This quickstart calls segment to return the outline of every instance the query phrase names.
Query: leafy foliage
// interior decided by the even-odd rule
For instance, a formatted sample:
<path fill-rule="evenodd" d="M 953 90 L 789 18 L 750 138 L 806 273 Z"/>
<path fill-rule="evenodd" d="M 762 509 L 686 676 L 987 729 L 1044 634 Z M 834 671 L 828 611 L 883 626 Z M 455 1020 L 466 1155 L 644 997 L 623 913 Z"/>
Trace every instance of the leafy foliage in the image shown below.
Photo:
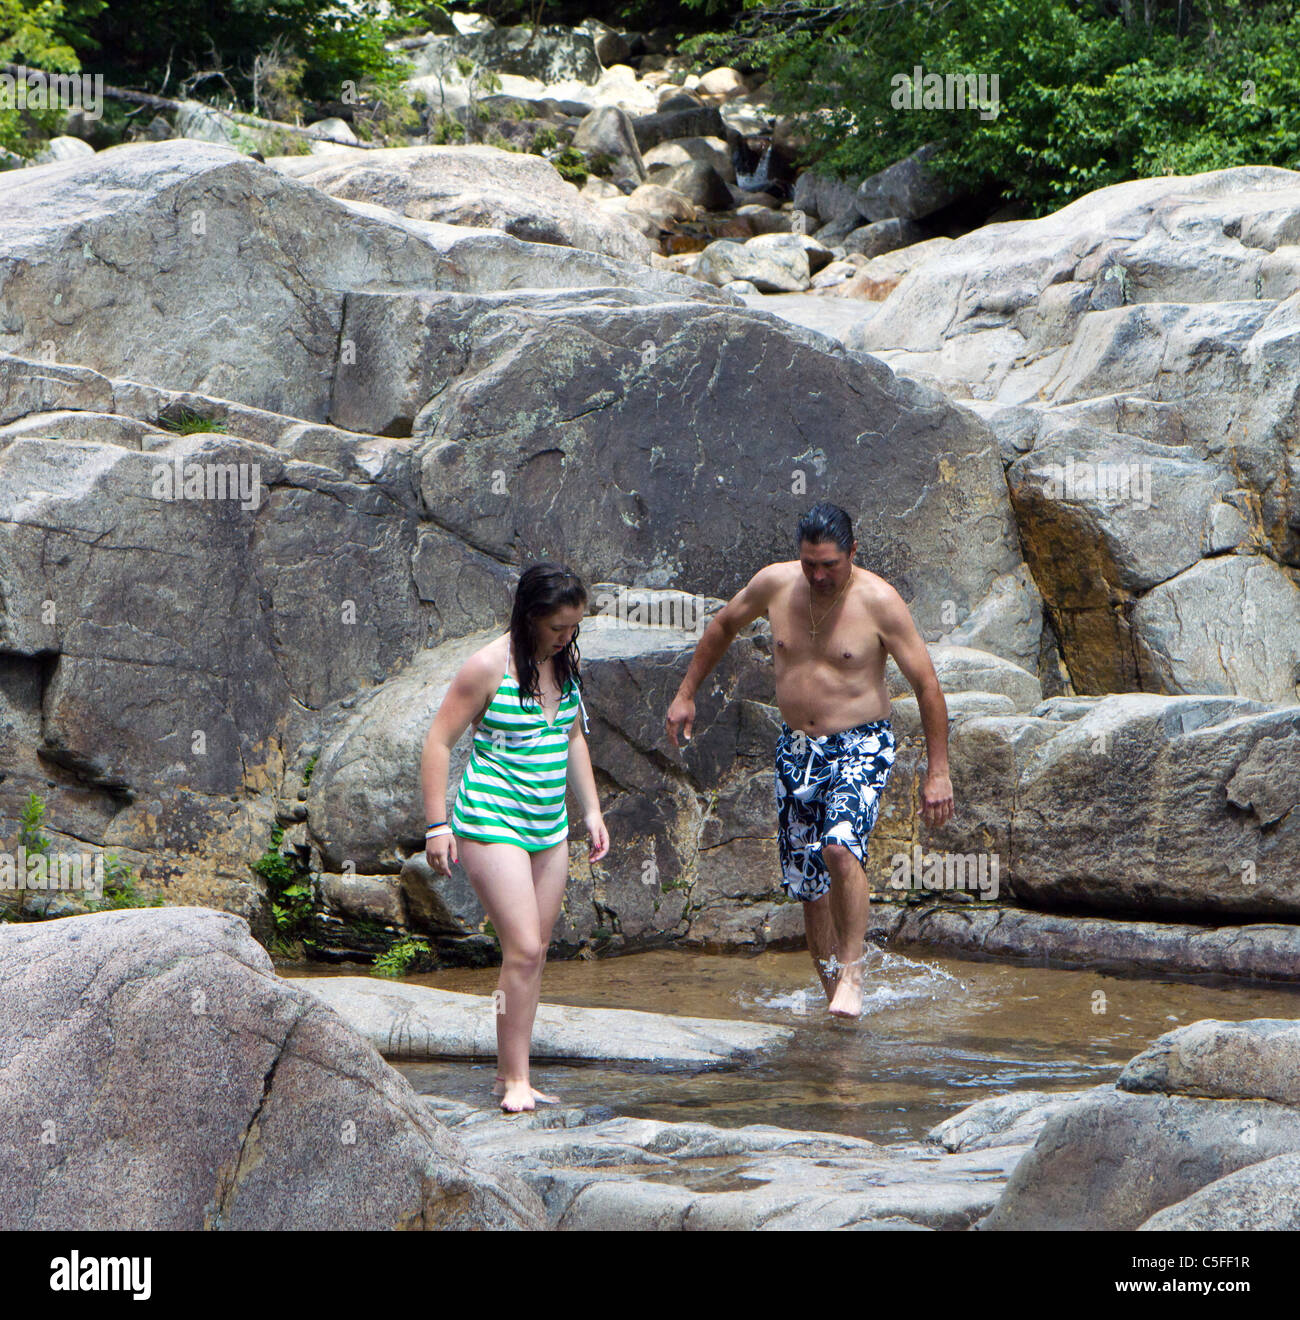
<path fill-rule="evenodd" d="M 397 941 L 382 954 L 376 957 L 371 967 L 371 975 L 397 978 L 407 975 L 412 969 L 419 970 L 431 963 L 431 951 L 427 941 L 420 937 L 408 937 Z"/>
<path fill-rule="evenodd" d="M 283 951 L 299 939 L 312 913 L 313 895 L 309 876 L 300 864 L 285 856 L 280 848 L 284 833 L 283 827 L 277 825 L 272 832 L 270 844 L 261 858 L 252 865 L 252 870 L 266 882 L 276 933 L 277 948 Z"/>
<path fill-rule="evenodd" d="M 76 73 L 80 67 L 77 53 L 69 41 L 84 33 L 84 23 L 105 6 L 106 0 L 0 0 L 0 61 L 19 64 L 53 73 Z M 20 110 L 11 102 L 0 107 L 0 148 L 28 157 L 48 138 L 61 132 L 64 109 Z"/>
<path fill-rule="evenodd" d="M 136 888 L 137 877 L 133 869 L 122 862 L 116 853 L 106 852 L 103 856 L 104 878 L 103 892 L 101 898 L 81 900 L 80 905 L 87 912 L 99 912 L 132 908 L 163 906 L 165 901 L 162 897 L 151 898 L 139 893 Z M 50 864 L 58 859 L 51 858 L 52 840 L 40 830 L 47 809 L 43 801 L 36 793 L 29 793 L 20 821 L 18 847 L 21 860 L 29 869 L 33 858 L 44 857 Z M 47 907 L 39 902 L 33 909 L 27 906 L 29 892 L 37 895 L 64 894 L 62 890 L 21 890 L 16 905 L 6 905 L 0 919 L 18 921 L 37 921 L 47 918 Z M 61 915 L 65 909 L 59 907 L 54 910 Z M 75 895 L 78 891 L 67 891 Z"/>
<path fill-rule="evenodd" d="M 880 170 L 928 141 L 941 144 L 933 166 L 949 181 L 975 189 L 995 187 L 1041 214 L 1100 187 L 1136 177 L 1196 172 L 1250 163 L 1294 168 L 1300 161 L 1300 17 L 1289 5 L 1206 0 L 1197 5 L 1120 0 L 1121 13 L 1095 0 L 849 0 L 841 4 L 787 0 L 779 6 L 734 12 L 732 29 L 688 43 L 701 65 L 729 61 L 743 68 L 770 67 L 779 109 L 802 117 L 808 141 L 805 157 L 827 173 L 854 178 Z M 895 75 L 910 74 L 917 65 L 926 73 L 998 76 L 998 115 L 987 119 L 970 109 L 903 109 L 897 105 Z"/>

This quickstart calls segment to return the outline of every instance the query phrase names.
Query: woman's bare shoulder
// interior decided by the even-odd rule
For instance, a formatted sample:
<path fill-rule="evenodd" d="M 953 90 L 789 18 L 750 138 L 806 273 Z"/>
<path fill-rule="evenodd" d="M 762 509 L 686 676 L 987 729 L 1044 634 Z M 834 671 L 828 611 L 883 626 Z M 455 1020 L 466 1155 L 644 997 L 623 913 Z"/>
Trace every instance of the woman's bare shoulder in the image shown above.
<path fill-rule="evenodd" d="M 457 675 L 458 679 L 478 687 L 490 683 L 494 686 L 500 679 L 506 663 L 509 633 L 502 635 L 475 651 L 463 662 Z"/>

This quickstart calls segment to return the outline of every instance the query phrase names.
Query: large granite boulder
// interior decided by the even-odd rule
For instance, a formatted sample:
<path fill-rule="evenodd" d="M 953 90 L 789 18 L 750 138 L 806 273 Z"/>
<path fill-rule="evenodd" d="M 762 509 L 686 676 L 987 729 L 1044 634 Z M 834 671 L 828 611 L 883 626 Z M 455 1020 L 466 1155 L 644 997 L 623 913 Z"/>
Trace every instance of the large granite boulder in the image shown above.
<path fill-rule="evenodd" d="M 960 194 L 960 190 L 945 182 L 930 163 L 939 150 L 935 144 L 927 144 L 903 159 L 862 181 L 856 192 L 855 205 L 859 214 L 870 223 L 893 219 L 918 220 L 927 217 L 953 202 Z"/>
<path fill-rule="evenodd" d="M 407 1081 L 320 999 L 279 976 L 240 918 L 203 909 L 175 908 L 66 918 L 41 924 L 0 927 L 0 1094 L 12 1119 L 0 1141 L 6 1175 L 0 1182 L 0 1226 L 8 1231 L 193 1230 L 524 1229 L 546 1226 L 541 1202 L 522 1181 L 471 1152 L 435 1120 Z"/>
<path fill-rule="evenodd" d="M 1294 701 L 1300 657 L 1300 512 L 1293 434 L 1299 385 L 1294 368 L 1300 328 L 1300 173 L 1253 165 L 1183 178 L 1136 180 L 1097 191 L 1042 219 L 991 224 L 964 236 L 905 276 L 877 314 L 851 329 L 844 342 L 964 398 L 998 430 L 1030 562 L 1077 690 L 1102 693 L 1140 686 L 1166 692 L 1226 692 L 1272 701 Z"/>
<path fill-rule="evenodd" d="M 976 1226 L 983 1230 L 1117 1230 L 1207 1227 L 1271 1227 L 1295 1222 L 1295 1197 L 1291 1191 L 1275 1206 L 1263 1193 L 1268 1186 L 1280 1187 L 1300 1150 L 1300 1108 L 1295 1083 L 1296 1025 L 1288 1021 L 1259 1020 L 1235 1023 L 1200 1021 L 1163 1036 L 1126 1068 L 1113 1091 L 1099 1089 L 1053 1115 L 1011 1177 L 996 1209 Z"/>
<path fill-rule="evenodd" d="M 644 238 L 618 217 L 595 208 L 542 157 L 478 144 L 474 146 L 420 146 L 359 151 L 344 162 L 333 154 L 317 169 L 297 176 L 331 196 L 381 205 L 411 218 L 500 230 L 525 241 L 577 247 L 625 261 L 648 262 L 651 248 Z M 637 172 L 635 156 L 628 164 L 637 183 L 644 179 L 644 168 Z M 628 118 L 615 109 L 598 113 Z M 636 152 L 629 128 L 630 152 Z"/>
<path fill-rule="evenodd" d="M 1124 1067 L 1117 1084 L 1126 1091 L 1173 1093 L 1223 1099 L 1262 1098 L 1300 1107 L 1300 1026 L 1299 1022 L 1271 1019 L 1233 1021 L 1201 1020 L 1164 1034 Z"/>
<path fill-rule="evenodd" d="M 111 148 L 85 159 L 0 174 L 0 222 L 6 235 L 8 261 L 0 271 L 0 349 L 53 362 L 75 363 L 165 388 L 195 391 L 306 420 L 324 422 L 337 358 L 344 291 L 626 285 L 677 290 L 728 302 L 730 296 L 661 272 L 584 252 L 420 222 L 366 202 L 346 203 L 227 148 L 198 142 L 168 141 Z"/>
<path fill-rule="evenodd" d="M 852 359 L 820 336 L 799 336 L 774 318 L 613 290 L 573 295 L 519 293 L 504 297 L 359 295 L 349 300 L 345 338 L 355 346 L 356 369 L 339 371 L 332 414 L 352 430 L 397 433 L 409 426 L 420 441 L 422 498 L 444 527 L 492 556 L 564 557 L 597 579 L 729 597 L 765 562 L 793 557 L 793 527 L 800 513 L 824 493 L 853 511 L 861 558 L 897 586 L 924 630 L 963 620 L 1019 559 L 992 437 L 968 415 L 867 359 Z M 762 363 L 781 360 L 782 389 L 771 390 Z"/>

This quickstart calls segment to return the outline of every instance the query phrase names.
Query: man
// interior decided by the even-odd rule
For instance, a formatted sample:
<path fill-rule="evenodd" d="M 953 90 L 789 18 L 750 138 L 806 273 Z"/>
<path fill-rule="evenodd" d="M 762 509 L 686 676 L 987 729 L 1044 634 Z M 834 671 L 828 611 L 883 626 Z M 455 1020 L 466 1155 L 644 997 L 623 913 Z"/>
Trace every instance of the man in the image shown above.
<path fill-rule="evenodd" d="M 868 839 L 895 751 L 885 673 L 886 656 L 892 655 L 917 695 L 927 744 L 927 771 L 921 791 L 922 816 L 933 828 L 951 817 L 954 805 L 948 765 L 946 703 L 926 647 L 901 596 L 885 580 L 852 563 L 857 546 L 847 512 L 825 501 L 808 512 L 797 525 L 798 560 L 766 565 L 709 621 L 668 713 L 665 726 L 675 748 L 681 728 L 689 741 L 695 715 L 694 694 L 742 628 L 763 613 L 770 620 L 776 700 L 784 721 L 776 749 L 776 797 L 783 888 L 803 902 L 807 940 L 833 1015 L 855 1018 L 861 1011 L 864 943 L 869 921 L 869 882 L 864 869 Z"/>

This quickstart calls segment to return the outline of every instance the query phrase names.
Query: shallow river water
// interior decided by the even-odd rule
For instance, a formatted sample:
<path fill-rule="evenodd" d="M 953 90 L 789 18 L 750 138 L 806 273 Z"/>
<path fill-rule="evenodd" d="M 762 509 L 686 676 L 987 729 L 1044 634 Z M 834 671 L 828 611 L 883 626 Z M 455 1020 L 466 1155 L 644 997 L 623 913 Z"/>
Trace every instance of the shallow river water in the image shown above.
<path fill-rule="evenodd" d="M 1116 977 L 1105 973 L 965 960 L 947 956 L 873 951 L 867 958 L 864 1012 L 856 1022 L 830 1019 L 807 952 L 765 952 L 755 956 L 720 956 L 673 950 L 546 964 L 542 987 L 543 1002 L 774 1022 L 796 1028 L 789 1044 L 736 1067 L 664 1072 L 625 1065 L 533 1063 L 532 1083 L 574 1105 L 607 1104 L 620 1115 L 734 1126 L 757 1123 L 844 1133 L 883 1142 L 919 1139 L 934 1124 L 981 1098 L 1013 1089 L 1067 1090 L 1113 1081 L 1123 1064 L 1160 1034 L 1198 1019 L 1299 1018 L 1300 989 Z M 492 1062 L 447 1062 L 397 1065 L 418 1091 L 486 1106 L 495 1069 Z M 454 968 L 406 978 L 407 982 L 485 995 L 495 989 L 497 968 Z M 283 967 L 284 975 L 366 974 L 362 967 L 321 968 Z"/>

